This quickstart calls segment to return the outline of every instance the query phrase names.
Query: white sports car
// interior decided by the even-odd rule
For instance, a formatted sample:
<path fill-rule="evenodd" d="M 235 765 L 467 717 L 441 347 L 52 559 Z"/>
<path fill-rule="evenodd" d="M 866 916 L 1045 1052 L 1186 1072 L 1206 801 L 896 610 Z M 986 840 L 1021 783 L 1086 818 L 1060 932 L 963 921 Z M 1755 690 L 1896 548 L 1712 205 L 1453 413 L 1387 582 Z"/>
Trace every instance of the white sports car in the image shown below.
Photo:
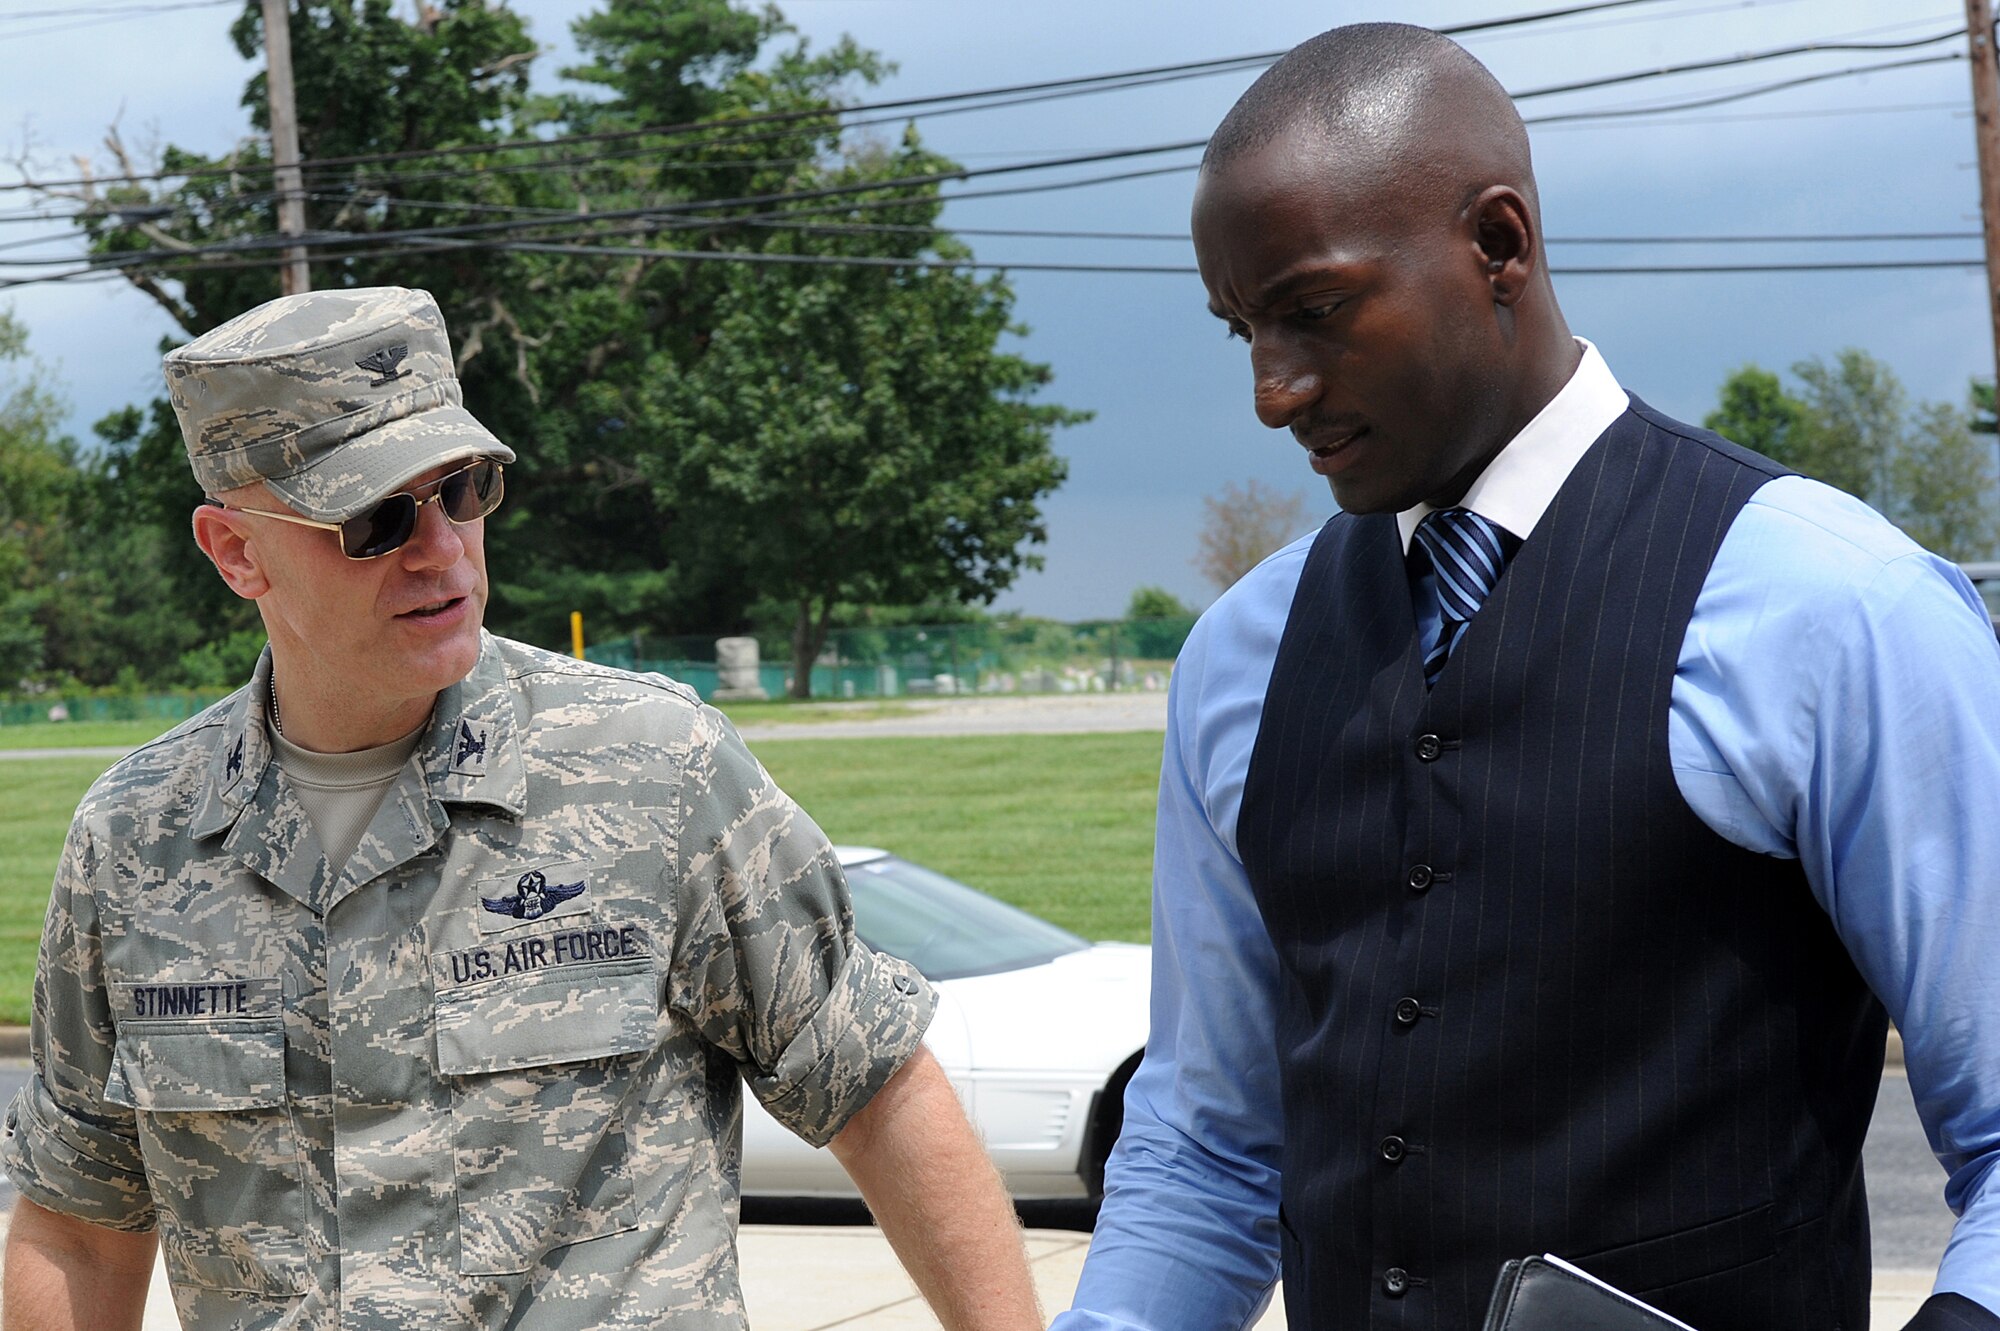
<path fill-rule="evenodd" d="M 1016 1200 L 1093 1197 L 1101 1193 L 1104 1162 L 1121 1124 L 1124 1086 L 1139 1063 L 1148 1030 L 1150 948 L 1133 944 L 1091 943 L 949 878 L 878 849 L 838 847 L 853 897 L 857 932 L 869 946 L 912 962 L 936 987 L 939 1003 L 925 1042 L 942 1064 Z M 801 1143 L 746 1096 L 742 1185 L 746 1197 L 854 1196 L 853 1186 L 830 1153 Z"/>

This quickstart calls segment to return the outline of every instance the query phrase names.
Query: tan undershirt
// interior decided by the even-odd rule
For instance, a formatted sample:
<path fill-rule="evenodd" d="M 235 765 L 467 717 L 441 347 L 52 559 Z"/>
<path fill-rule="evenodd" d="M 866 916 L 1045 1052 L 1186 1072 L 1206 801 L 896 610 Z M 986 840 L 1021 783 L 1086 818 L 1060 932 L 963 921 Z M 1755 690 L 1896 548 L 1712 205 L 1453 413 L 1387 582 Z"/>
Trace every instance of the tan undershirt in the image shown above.
<path fill-rule="evenodd" d="M 271 736 L 285 776 L 309 814 L 332 873 L 339 874 L 365 834 L 384 797 L 415 750 L 429 722 L 409 734 L 386 745 L 349 753 L 320 753 L 302 748 L 275 733 Z"/>

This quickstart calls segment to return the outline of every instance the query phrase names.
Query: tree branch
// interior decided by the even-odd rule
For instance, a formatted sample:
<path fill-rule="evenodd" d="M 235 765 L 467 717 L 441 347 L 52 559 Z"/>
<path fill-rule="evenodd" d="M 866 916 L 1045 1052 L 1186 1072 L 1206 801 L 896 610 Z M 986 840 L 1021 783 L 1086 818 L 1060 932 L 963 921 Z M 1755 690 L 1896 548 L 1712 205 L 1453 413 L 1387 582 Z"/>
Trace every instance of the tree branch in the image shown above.
<path fill-rule="evenodd" d="M 527 335 L 511 312 L 496 294 L 485 297 L 490 316 L 476 324 L 462 342 L 454 368 L 461 375 L 465 368 L 484 348 L 485 332 L 503 326 L 514 339 L 515 357 L 514 376 L 528 394 L 531 402 L 538 407 L 542 404 L 540 391 L 533 379 L 528 362 L 528 350 L 546 345 L 549 336 L 534 338 Z"/>
<path fill-rule="evenodd" d="M 486 66 L 473 70 L 471 77 L 476 81 L 482 81 L 504 73 L 509 69 L 537 58 L 543 52 L 538 48 L 532 48 L 525 51 L 517 52 L 504 57 Z"/>

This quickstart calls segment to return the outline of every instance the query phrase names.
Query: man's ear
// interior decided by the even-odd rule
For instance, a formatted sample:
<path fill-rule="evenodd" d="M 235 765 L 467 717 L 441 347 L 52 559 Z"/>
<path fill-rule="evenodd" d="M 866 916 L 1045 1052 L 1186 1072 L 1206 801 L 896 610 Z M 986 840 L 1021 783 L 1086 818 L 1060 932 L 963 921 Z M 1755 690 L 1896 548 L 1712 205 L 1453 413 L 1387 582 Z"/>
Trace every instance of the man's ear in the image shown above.
<path fill-rule="evenodd" d="M 194 539 L 233 592 L 244 599 L 255 600 L 270 590 L 270 582 L 258 559 L 244 518 L 216 505 L 205 503 L 193 510 L 192 521 Z"/>
<path fill-rule="evenodd" d="M 1539 238 L 1534 211 L 1520 193 L 1508 186 L 1493 186 L 1484 191 L 1469 209 L 1476 231 L 1478 248 L 1495 304 L 1510 307 L 1520 300 L 1540 263 Z"/>

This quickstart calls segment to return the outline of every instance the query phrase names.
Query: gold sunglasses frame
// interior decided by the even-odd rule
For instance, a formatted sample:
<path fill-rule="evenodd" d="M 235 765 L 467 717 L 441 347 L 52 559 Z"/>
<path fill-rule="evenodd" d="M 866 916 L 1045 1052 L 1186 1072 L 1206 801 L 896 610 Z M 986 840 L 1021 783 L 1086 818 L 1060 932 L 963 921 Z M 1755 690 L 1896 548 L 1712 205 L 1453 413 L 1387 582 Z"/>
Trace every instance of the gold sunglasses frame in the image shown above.
<path fill-rule="evenodd" d="M 428 497 L 418 498 L 414 489 L 401 490 L 382 497 L 366 513 L 396 497 L 407 496 L 415 500 L 415 513 L 409 533 L 398 544 L 372 554 L 356 555 L 347 553 L 343 542 L 339 546 L 344 557 L 358 563 L 383 557 L 403 548 L 414 535 L 424 506 L 440 500 L 442 487 L 445 483 L 483 464 L 493 467 L 501 492 L 490 507 L 476 517 L 460 521 L 441 506 L 441 511 L 452 526 L 465 525 L 491 515 L 504 499 L 504 465 L 494 458 L 475 458 L 443 476 L 415 489 L 429 489 Z M 339 534 L 346 522 L 326 522 L 287 512 L 230 506 L 210 497 L 207 502 L 223 511 L 268 517 L 297 525 L 323 529 Z"/>

